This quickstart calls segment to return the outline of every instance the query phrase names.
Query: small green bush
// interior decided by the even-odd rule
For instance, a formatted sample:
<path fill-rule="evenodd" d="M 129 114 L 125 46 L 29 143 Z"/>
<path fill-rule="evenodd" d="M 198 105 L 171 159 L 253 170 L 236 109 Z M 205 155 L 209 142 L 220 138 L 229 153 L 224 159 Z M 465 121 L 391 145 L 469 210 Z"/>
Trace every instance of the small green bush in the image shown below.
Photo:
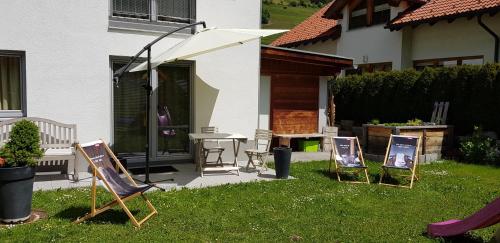
<path fill-rule="evenodd" d="M 378 119 L 373 119 L 368 123 L 374 125 L 379 125 L 380 124 L 380 120 Z"/>
<path fill-rule="evenodd" d="M 297 1 L 293 0 L 289 2 L 289 5 L 293 7 L 297 7 L 299 4 Z"/>
<path fill-rule="evenodd" d="M 270 11 L 266 8 L 262 8 L 261 21 L 262 24 L 269 24 L 271 17 Z"/>
<path fill-rule="evenodd" d="M 10 134 L 10 138 L 8 142 L 0 150 L 0 157 L 5 160 L 5 166 L 8 167 L 36 166 L 37 162 L 37 159 L 41 158 L 43 154 L 43 151 L 40 147 L 40 143 L 39 130 L 37 126 L 32 122 L 27 120 L 21 120 L 14 125 Z"/>
<path fill-rule="evenodd" d="M 465 161 L 470 163 L 491 164 L 495 164 L 500 165 L 500 159 L 496 145 L 496 141 L 483 135 L 481 128 L 476 126 L 472 135 L 473 136 L 468 137 L 461 142 L 459 149 Z"/>

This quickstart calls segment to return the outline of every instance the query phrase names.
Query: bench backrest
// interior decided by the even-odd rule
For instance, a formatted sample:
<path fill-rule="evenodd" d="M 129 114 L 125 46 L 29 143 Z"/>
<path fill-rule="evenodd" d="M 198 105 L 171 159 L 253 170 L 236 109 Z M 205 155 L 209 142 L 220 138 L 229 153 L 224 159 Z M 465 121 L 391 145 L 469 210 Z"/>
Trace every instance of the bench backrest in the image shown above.
<path fill-rule="evenodd" d="M 43 149 L 54 148 L 68 148 L 73 146 L 77 141 L 77 133 L 75 124 L 66 124 L 47 119 L 42 118 L 30 117 L 24 118 L 17 118 L 4 121 L 0 122 L 0 147 L 4 145 L 9 140 L 9 136 L 13 126 L 17 122 L 23 120 L 28 120 L 34 122 L 38 127 L 40 131 L 41 146 Z"/>

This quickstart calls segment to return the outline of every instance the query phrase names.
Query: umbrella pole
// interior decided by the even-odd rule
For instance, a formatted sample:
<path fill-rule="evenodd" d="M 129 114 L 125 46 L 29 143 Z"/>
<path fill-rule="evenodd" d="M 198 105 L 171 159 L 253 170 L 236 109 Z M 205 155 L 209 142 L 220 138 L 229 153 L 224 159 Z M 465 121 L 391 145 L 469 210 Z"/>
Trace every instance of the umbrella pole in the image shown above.
<path fill-rule="evenodd" d="M 147 52 L 147 83 L 144 87 L 146 91 L 147 95 L 146 96 L 146 129 L 147 139 L 145 147 L 145 179 L 144 183 L 149 184 L 151 183 L 149 175 L 150 152 L 150 120 L 151 110 L 150 112 L 151 107 L 150 102 L 152 94 L 152 88 L 151 75 L 152 71 L 151 66 L 151 48 L 149 45 Z"/>
<path fill-rule="evenodd" d="M 147 51 L 147 84 L 143 86 L 145 88 L 147 95 L 146 106 L 146 121 L 147 139 L 145 147 L 145 180 L 143 181 L 134 178 L 134 180 L 153 186 L 165 192 L 165 189 L 153 184 L 150 180 L 149 170 L 150 168 L 150 124 L 151 120 L 150 117 L 151 113 L 150 108 L 150 102 L 152 94 L 152 86 L 151 75 L 152 71 L 151 64 L 151 47 L 156 43 L 162 39 L 181 30 L 185 29 L 190 28 L 197 25 L 203 25 L 203 29 L 207 27 L 204 21 L 200 21 L 195 23 L 184 26 L 164 34 L 160 36 L 147 45 L 133 57 L 130 60 L 125 66 L 115 72 L 113 76 L 114 85 L 118 85 L 119 80 L 122 75 L 127 72 L 129 67 L 138 59 L 141 54 Z M 161 181 L 173 181 L 173 179 L 167 179 Z"/>

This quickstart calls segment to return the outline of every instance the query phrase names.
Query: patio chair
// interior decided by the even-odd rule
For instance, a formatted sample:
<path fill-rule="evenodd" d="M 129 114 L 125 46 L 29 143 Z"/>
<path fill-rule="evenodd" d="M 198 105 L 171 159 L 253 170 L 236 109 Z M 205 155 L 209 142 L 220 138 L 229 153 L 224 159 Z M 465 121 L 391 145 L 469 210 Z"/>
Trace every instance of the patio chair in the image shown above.
<path fill-rule="evenodd" d="M 259 175 L 264 170 L 268 169 L 267 165 L 267 161 L 269 156 L 269 152 L 271 144 L 273 134 L 271 130 L 256 129 L 255 137 L 254 142 L 254 148 L 245 150 L 248 157 L 248 162 L 246 168 L 247 172 L 250 165 L 253 165 L 254 169 L 256 169 L 256 163 L 262 166 L 260 171 L 259 169 Z"/>
<path fill-rule="evenodd" d="M 393 186 L 408 188 L 413 188 L 414 180 L 418 180 L 417 172 L 419 161 L 419 153 L 421 141 L 421 137 L 396 135 L 390 135 L 389 141 L 380 177 L 379 184 Z M 390 170 L 408 171 L 411 174 L 404 177 L 410 177 L 410 186 L 389 184 L 383 183 L 383 180 L 386 175 L 389 175 Z"/>
<path fill-rule="evenodd" d="M 126 213 L 134 226 L 139 227 L 150 218 L 158 212 L 143 193 L 153 186 L 148 185 L 142 186 L 138 186 L 107 145 L 101 139 L 90 143 L 82 144 L 77 144 L 77 150 L 80 151 L 91 167 L 92 172 L 91 203 L 91 212 L 82 217 L 77 219 L 74 223 L 79 223 L 91 218 L 108 210 L 118 204 Z M 151 212 L 139 222 L 124 203 L 138 196 L 142 197 Z M 99 179 L 107 190 L 112 194 L 114 200 L 96 209 L 96 189 L 97 179 Z M 123 171 L 124 179 L 119 174 L 119 170 Z M 112 162 L 115 162 L 116 168 L 114 167 Z"/>
<path fill-rule="evenodd" d="M 330 144 L 332 144 L 332 147 L 330 155 L 329 167 L 329 171 L 331 174 L 332 162 L 335 166 L 335 171 L 339 182 L 342 182 L 340 175 L 340 173 L 345 172 L 349 172 L 357 176 L 359 173 L 364 171 L 366 182 L 362 181 L 343 181 L 350 183 L 365 183 L 370 184 L 368 173 L 368 168 L 365 163 L 359 141 L 357 137 L 330 137 Z"/>
<path fill-rule="evenodd" d="M 176 136 L 176 130 L 172 128 L 168 128 L 168 126 L 171 126 L 172 120 L 170 113 L 167 106 L 163 106 L 163 108 L 162 109 L 159 105 L 158 108 L 157 116 L 158 120 L 158 127 L 159 137 L 163 138 L 163 148 L 162 155 L 166 153 L 168 154 L 169 147 L 168 145 L 168 141 L 172 138 Z"/>
<path fill-rule="evenodd" d="M 225 149 L 221 146 L 219 140 L 214 140 L 216 141 L 210 140 L 204 140 L 202 143 L 202 148 L 204 161 L 202 162 L 206 165 L 208 162 L 208 158 L 209 154 L 214 153 L 212 154 L 217 154 L 217 159 L 215 162 L 216 165 L 223 165 L 222 159 L 222 155 Z M 211 134 L 219 132 L 218 131 L 217 127 L 202 127 L 201 130 L 202 133 L 207 133 Z M 217 145 L 213 147 L 209 146 L 208 147 L 206 142 L 215 142 L 216 144 Z"/>

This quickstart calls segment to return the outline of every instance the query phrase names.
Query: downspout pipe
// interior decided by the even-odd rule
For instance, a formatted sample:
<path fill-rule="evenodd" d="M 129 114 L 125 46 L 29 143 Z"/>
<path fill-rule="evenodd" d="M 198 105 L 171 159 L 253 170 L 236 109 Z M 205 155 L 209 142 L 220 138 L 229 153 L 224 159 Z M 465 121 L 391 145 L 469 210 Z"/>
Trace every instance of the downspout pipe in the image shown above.
<path fill-rule="evenodd" d="M 478 18 L 478 24 L 485 30 L 494 37 L 495 41 L 495 49 L 494 58 L 494 62 L 497 63 L 499 62 L 499 47 L 500 39 L 498 35 L 492 30 L 487 26 L 486 26 L 482 20 L 482 15 L 479 15 Z"/>

